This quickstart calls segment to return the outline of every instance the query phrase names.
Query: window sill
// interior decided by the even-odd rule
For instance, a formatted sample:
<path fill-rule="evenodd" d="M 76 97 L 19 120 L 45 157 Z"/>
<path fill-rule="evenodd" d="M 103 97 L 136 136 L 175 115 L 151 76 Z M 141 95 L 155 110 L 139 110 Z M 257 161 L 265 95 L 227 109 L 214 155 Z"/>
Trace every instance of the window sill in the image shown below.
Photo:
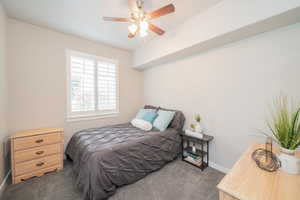
<path fill-rule="evenodd" d="M 67 117 L 66 121 L 69 122 L 84 121 L 89 120 L 93 120 L 107 118 L 112 118 L 117 117 L 119 116 L 119 112 L 108 112 L 110 113 L 106 113 L 94 115 L 83 115 L 67 116 Z"/>

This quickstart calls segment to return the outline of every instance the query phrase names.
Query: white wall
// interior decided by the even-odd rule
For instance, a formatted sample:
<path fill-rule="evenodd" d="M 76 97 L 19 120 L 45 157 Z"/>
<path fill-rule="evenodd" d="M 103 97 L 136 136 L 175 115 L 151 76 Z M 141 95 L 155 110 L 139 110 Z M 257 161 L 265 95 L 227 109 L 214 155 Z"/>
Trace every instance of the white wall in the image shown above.
<path fill-rule="evenodd" d="M 190 18 L 183 23 L 178 25 L 175 29 L 167 30 L 166 34 L 162 37 L 156 37 L 136 49 L 134 55 L 134 67 L 141 69 L 145 67 L 151 67 L 155 63 L 161 64 L 169 60 L 173 60 L 184 54 L 188 54 L 196 49 L 206 50 L 229 43 L 231 41 L 237 41 L 249 37 L 249 35 L 253 35 L 274 29 L 282 26 L 296 23 L 295 21 L 300 22 L 300 0 L 279 1 L 269 0 L 223 0 L 214 6 Z"/>
<path fill-rule="evenodd" d="M 226 168 L 230 168 L 233 164 L 252 141 L 261 140 L 251 134 L 258 134 L 260 129 L 265 129 L 265 120 L 268 115 L 268 103 L 282 92 L 291 96 L 300 98 L 299 86 L 300 82 L 299 76 L 300 72 L 300 23 L 287 27 L 263 34 L 203 53 L 151 68 L 144 71 L 144 93 L 145 103 L 182 110 L 186 116 L 188 125 L 195 113 L 199 113 L 204 117 L 204 122 L 209 134 L 213 135 L 215 139 L 211 148 L 212 161 Z"/>
<path fill-rule="evenodd" d="M 6 20 L 7 22 L 6 14 L 0 2 L 0 184 L 1 184 L 5 175 L 7 171 L 7 163 L 5 163 L 5 161 L 7 162 L 7 156 L 4 151 L 5 144 L 7 140 L 7 88 L 6 71 L 7 67 L 6 62 Z"/>
<path fill-rule="evenodd" d="M 130 52 L 90 41 L 69 35 L 42 28 L 18 21 L 10 19 L 8 21 L 8 54 L 9 74 L 8 78 L 9 94 L 9 129 L 10 133 L 20 130 L 56 126 L 61 126 L 65 127 L 66 143 L 75 131 L 89 127 L 99 127 L 104 125 L 125 122 L 129 121 L 135 114 L 142 102 L 142 74 L 131 68 L 132 62 L 132 55 Z M 117 59 L 119 62 L 120 84 L 120 114 L 118 117 L 76 122 L 66 122 L 66 71 L 65 50 L 67 49 L 74 50 L 109 58 Z"/>

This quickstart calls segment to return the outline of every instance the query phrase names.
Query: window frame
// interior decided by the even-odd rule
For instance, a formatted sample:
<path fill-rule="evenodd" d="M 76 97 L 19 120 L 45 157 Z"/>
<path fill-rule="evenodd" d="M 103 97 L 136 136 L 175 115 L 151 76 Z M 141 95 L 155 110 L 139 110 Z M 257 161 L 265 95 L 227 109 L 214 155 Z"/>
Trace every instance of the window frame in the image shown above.
<path fill-rule="evenodd" d="M 67 79 L 66 77 L 67 83 L 67 108 L 66 121 L 71 121 L 90 120 L 102 118 L 117 117 L 119 114 L 119 100 L 120 102 L 119 93 L 119 64 L 117 60 L 103 57 L 72 50 L 68 49 L 66 49 L 66 71 Z M 95 62 L 95 96 L 96 103 L 95 107 L 97 108 L 98 100 L 98 92 L 97 88 L 98 82 L 97 83 L 98 76 L 97 78 L 98 75 L 96 71 L 97 62 L 105 61 L 108 62 L 115 64 L 116 68 L 116 109 L 114 110 L 106 110 L 84 111 L 72 112 L 71 107 L 72 107 L 71 98 L 71 56 L 77 56 L 86 58 L 91 59 L 93 59 Z"/>

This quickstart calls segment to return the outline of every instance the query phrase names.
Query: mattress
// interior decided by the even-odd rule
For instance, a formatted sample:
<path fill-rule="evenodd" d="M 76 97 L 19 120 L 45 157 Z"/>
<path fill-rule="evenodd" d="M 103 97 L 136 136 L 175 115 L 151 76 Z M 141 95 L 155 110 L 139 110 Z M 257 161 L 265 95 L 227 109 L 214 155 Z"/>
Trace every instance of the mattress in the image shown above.
<path fill-rule="evenodd" d="M 100 200 L 105 199 L 114 194 L 117 188 L 124 185 L 132 183 L 144 177 L 148 174 L 161 168 L 167 163 L 175 159 L 180 151 L 181 138 L 179 134 L 180 130 L 170 127 L 165 132 L 153 131 L 146 132 L 134 127 L 129 123 L 90 129 L 80 131 L 74 134 L 69 143 L 66 150 L 67 156 L 73 160 L 73 167 L 77 178 L 76 182 L 83 192 L 83 198 L 86 200 Z"/>

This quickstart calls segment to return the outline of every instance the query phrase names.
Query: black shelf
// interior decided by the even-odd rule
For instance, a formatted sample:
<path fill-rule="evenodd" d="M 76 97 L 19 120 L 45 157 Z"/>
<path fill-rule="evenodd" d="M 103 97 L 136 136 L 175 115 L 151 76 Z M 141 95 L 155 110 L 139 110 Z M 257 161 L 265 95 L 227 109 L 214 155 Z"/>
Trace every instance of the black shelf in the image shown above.
<path fill-rule="evenodd" d="M 214 137 L 209 135 L 204 135 L 203 138 L 198 138 L 190 136 L 183 134 L 182 133 L 182 138 L 183 140 L 187 140 L 198 143 L 209 142 L 212 140 L 213 140 Z"/>
<path fill-rule="evenodd" d="M 204 133 L 203 138 L 198 138 L 182 134 L 182 160 L 188 163 L 201 169 L 202 171 L 209 166 L 209 142 L 213 140 L 214 136 L 205 135 Z M 183 155 L 186 153 L 184 152 L 195 155 L 196 157 L 198 156 L 197 160 L 192 158 L 192 157 L 188 155 Z M 193 151 L 193 147 L 190 146 L 191 142 L 192 144 L 197 146 L 197 147 L 194 153 Z M 184 142 L 188 143 L 186 145 L 188 146 L 184 147 Z"/>
<path fill-rule="evenodd" d="M 192 147 L 188 147 L 184 148 L 184 152 L 185 150 L 188 154 L 189 153 L 199 156 L 203 157 L 208 153 L 205 151 L 203 151 L 199 149 L 196 149 L 196 152 L 193 152 Z"/>

